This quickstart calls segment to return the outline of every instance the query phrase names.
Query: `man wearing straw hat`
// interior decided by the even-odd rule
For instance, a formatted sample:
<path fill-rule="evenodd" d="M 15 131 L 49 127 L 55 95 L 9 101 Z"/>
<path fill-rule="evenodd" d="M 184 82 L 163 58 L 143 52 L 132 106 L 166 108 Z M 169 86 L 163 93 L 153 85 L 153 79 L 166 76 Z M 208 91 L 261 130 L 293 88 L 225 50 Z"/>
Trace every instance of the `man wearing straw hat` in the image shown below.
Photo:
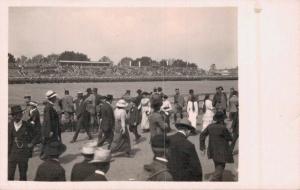
<path fill-rule="evenodd" d="M 20 105 L 16 105 L 11 107 L 11 113 L 12 119 L 8 125 L 8 180 L 14 180 L 15 172 L 17 165 L 19 169 L 20 181 L 26 181 L 27 179 L 28 160 L 32 157 L 32 150 L 34 146 L 38 141 L 38 137 L 35 132 L 34 128 L 26 122 L 22 120 L 23 115 L 23 111 Z"/>
<path fill-rule="evenodd" d="M 188 137 L 194 129 L 191 124 L 189 120 L 185 117 L 175 124 L 178 131 L 177 133 L 169 137 L 170 141 L 170 146 L 169 148 L 171 157 L 170 155 L 168 165 L 171 173 L 173 177 L 174 181 L 202 181 L 202 169 L 201 164 L 194 145 L 187 139 Z"/>
<path fill-rule="evenodd" d="M 60 165 L 60 163 L 58 159 L 60 155 L 66 151 L 66 146 L 57 140 L 56 142 L 52 142 L 46 145 L 44 149 L 44 154 L 46 155 L 47 159 L 38 167 L 34 181 L 66 181 L 65 172 L 64 168 Z"/>
<path fill-rule="evenodd" d="M 96 169 L 93 164 L 89 163 L 93 158 L 95 149 L 96 149 L 97 143 L 97 141 L 93 141 L 85 143 L 81 150 L 81 153 L 84 158 L 85 159 L 81 162 L 75 164 L 72 169 L 71 174 L 71 181 L 82 181 L 87 177 L 93 173 Z"/>
<path fill-rule="evenodd" d="M 89 162 L 97 169 L 90 175 L 83 181 L 108 181 L 105 175 L 108 171 L 110 167 L 111 157 L 111 151 L 109 150 L 98 147 L 94 152 L 94 157 L 92 161 Z"/>

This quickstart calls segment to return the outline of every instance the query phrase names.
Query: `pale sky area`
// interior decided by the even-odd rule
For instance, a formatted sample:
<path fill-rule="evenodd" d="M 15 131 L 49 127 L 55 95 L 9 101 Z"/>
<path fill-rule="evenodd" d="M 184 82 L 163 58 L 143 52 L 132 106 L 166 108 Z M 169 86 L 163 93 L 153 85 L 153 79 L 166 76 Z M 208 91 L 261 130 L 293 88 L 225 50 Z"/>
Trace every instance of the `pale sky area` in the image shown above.
<path fill-rule="evenodd" d="M 9 52 L 16 57 L 23 55 L 30 57 L 39 54 L 48 55 L 52 53 L 59 54 L 66 50 L 80 52 L 87 54 L 92 61 L 96 61 L 104 55 L 109 57 L 115 64 L 119 62 L 121 58 L 126 56 L 134 59 L 143 56 L 148 56 L 158 61 L 164 58 L 177 58 L 198 64 L 200 68 L 208 69 L 211 64 L 216 64 L 218 68 L 228 68 L 237 66 L 237 8 L 231 8 L 151 8 L 82 8 L 55 8 L 24 7 L 20 8 L 14 7 L 9 9 Z"/>

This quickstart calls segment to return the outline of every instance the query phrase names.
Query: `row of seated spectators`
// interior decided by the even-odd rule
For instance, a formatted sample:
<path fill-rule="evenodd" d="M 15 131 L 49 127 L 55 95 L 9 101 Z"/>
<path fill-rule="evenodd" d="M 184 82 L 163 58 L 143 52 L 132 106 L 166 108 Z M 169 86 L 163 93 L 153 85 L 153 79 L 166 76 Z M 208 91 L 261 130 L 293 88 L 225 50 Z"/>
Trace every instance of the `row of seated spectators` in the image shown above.
<path fill-rule="evenodd" d="M 115 66 L 95 67 L 89 66 L 91 67 L 69 66 L 58 66 L 55 68 L 41 68 L 29 69 L 23 68 L 13 69 L 9 69 L 9 77 L 86 77 L 84 76 L 95 77 L 128 76 L 198 76 L 204 74 L 203 70 L 201 70 L 189 67 L 184 68 L 182 67 L 127 67 Z"/>

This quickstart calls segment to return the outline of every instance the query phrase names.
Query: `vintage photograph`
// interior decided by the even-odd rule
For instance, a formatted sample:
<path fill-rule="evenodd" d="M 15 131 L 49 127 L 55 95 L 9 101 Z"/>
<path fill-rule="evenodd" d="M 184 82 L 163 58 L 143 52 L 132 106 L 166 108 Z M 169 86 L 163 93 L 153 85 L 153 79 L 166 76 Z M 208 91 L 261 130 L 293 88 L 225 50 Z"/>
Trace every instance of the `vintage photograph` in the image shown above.
<path fill-rule="evenodd" d="M 239 99 L 238 76 L 238 7 L 8 7 L 8 124 L 7 181 L 36 181 L 178 181 L 193 182 L 224 181 L 239 182 L 238 164 L 239 158 Z"/>

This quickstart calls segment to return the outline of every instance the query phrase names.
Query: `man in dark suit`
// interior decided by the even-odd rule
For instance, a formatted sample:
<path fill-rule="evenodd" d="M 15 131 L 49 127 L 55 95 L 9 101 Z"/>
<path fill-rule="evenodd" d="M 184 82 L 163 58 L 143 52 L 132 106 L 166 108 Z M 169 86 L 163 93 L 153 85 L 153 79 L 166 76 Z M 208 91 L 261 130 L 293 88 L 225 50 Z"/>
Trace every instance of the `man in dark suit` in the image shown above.
<path fill-rule="evenodd" d="M 99 117 L 102 119 L 100 126 L 100 129 L 98 137 L 98 146 L 102 146 L 105 141 L 109 142 L 108 143 L 108 149 L 110 149 L 111 144 L 113 140 L 114 133 L 114 129 L 115 121 L 114 113 L 113 109 L 111 105 L 113 98 L 113 96 L 111 95 L 107 95 L 100 109 Z"/>
<path fill-rule="evenodd" d="M 216 88 L 216 93 L 213 98 L 212 105 L 216 108 L 217 112 L 219 109 L 219 111 L 223 111 L 226 117 L 227 100 L 227 96 L 225 92 L 222 91 L 224 90 L 222 86 Z"/>
<path fill-rule="evenodd" d="M 187 118 L 183 118 L 175 125 L 178 130 L 177 133 L 169 137 L 170 141 L 170 148 L 169 146 L 170 154 L 169 161 L 168 163 L 170 172 L 172 175 L 175 181 L 202 181 L 202 169 L 201 164 L 196 151 L 194 144 L 187 140 L 187 138 L 190 134 L 193 129 L 190 122 Z"/>
<path fill-rule="evenodd" d="M 38 167 L 34 181 L 66 181 L 65 172 L 64 168 L 60 165 L 58 158 L 66 149 L 65 145 L 58 141 L 54 142 L 52 142 L 46 145 L 44 152 L 47 157 L 47 159 Z"/>
<path fill-rule="evenodd" d="M 76 142 L 78 135 L 81 129 L 84 128 L 88 136 L 89 140 L 92 139 L 92 136 L 90 132 L 90 125 L 89 121 L 90 117 L 90 113 L 87 110 L 87 101 L 90 101 L 88 100 L 84 100 L 83 97 L 83 93 L 79 92 L 77 95 L 78 97 L 76 101 L 75 100 L 76 109 L 77 123 L 77 127 L 72 140 L 69 142 L 72 143 Z"/>
<path fill-rule="evenodd" d="M 94 152 L 94 157 L 92 161 L 89 162 L 97 169 L 91 175 L 84 179 L 86 180 L 83 181 L 108 181 L 105 175 L 108 171 L 110 167 L 111 158 L 111 154 L 110 150 L 105 149 L 98 147 Z"/>
<path fill-rule="evenodd" d="M 95 149 L 97 144 L 97 142 L 95 141 L 93 142 L 89 142 L 84 145 L 81 150 L 81 154 L 84 156 L 84 160 L 81 162 L 74 165 L 71 172 L 71 181 L 82 181 L 87 177 L 94 173 L 94 172 L 96 169 L 93 164 L 89 163 L 93 158 Z"/>
<path fill-rule="evenodd" d="M 32 150 L 35 144 L 38 142 L 39 138 L 36 133 L 33 126 L 22 120 L 23 115 L 22 111 L 23 111 L 20 105 L 16 105 L 11 107 L 11 111 L 12 119 L 8 125 L 8 180 L 14 180 L 15 172 L 17 165 L 19 169 L 20 181 L 26 181 L 27 179 L 28 160 L 32 157 Z"/>
<path fill-rule="evenodd" d="M 63 127 L 64 125 L 64 130 L 68 130 L 73 131 L 74 115 L 74 110 L 73 97 L 69 94 L 69 90 L 65 90 L 65 95 L 61 100 L 62 108 L 64 115 L 64 122 Z"/>
<path fill-rule="evenodd" d="M 47 100 L 45 103 L 43 124 L 41 130 L 41 138 L 43 147 L 41 153 L 41 159 L 45 158 L 44 154 L 44 147 L 51 142 L 57 141 L 61 141 L 61 134 L 59 116 L 55 109 L 54 108 L 54 102 L 56 101 L 56 97 L 57 95 L 54 91 L 50 90 L 46 93 Z"/>
<path fill-rule="evenodd" d="M 233 159 L 232 152 L 230 148 L 229 143 L 232 139 L 232 138 L 229 132 L 224 123 L 225 115 L 222 111 L 218 111 L 215 115 L 213 119 L 217 122 L 212 124 L 211 124 L 201 133 L 200 138 L 200 149 L 201 151 L 205 151 L 206 147 L 205 146 L 205 140 L 208 135 L 209 137 L 209 141 L 207 153 L 209 159 L 213 159 L 215 166 L 215 171 L 210 181 L 222 181 L 223 172 L 225 168 L 226 163 L 232 163 Z"/>

